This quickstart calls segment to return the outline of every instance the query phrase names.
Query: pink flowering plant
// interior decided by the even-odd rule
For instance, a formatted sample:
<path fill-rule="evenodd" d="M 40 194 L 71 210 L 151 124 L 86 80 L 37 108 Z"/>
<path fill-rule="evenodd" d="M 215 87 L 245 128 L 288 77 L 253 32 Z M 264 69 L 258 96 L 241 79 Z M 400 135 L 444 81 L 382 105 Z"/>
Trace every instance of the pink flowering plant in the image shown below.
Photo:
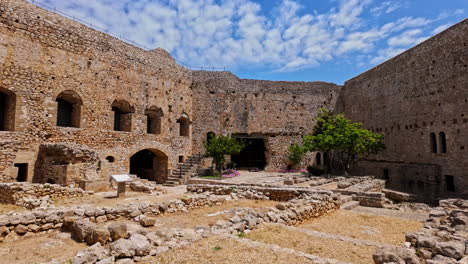
<path fill-rule="evenodd" d="M 229 169 L 227 170 L 222 173 L 222 177 L 227 178 L 231 178 L 236 177 L 240 175 L 240 172 L 236 170 L 232 169 Z"/>

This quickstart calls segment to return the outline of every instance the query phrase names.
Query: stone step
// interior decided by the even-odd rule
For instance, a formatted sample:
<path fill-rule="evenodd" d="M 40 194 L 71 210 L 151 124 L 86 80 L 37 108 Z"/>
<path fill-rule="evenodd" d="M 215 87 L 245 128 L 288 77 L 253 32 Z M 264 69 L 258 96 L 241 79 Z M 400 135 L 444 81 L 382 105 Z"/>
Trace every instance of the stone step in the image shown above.
<path fill-rule="evenodd" d="M 352 196 L 348 195 L 340 195 L 340 200 L 342 203 L 343 204 L 347 203 L 348 202 L 352 201 Z"/>
<path fill-rule="evenodd" d="M 341 205 L 340 208 L 340 209 L 345 210 L 350 210 L 357 207 L 358 205 L 359 207 L 359 201 L 351 201 Z"/>

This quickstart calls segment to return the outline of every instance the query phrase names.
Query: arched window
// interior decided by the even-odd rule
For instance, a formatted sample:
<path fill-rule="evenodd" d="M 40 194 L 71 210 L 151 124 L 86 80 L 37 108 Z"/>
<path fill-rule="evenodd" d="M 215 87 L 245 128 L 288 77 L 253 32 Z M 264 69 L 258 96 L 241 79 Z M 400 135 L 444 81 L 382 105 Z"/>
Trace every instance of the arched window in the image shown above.
<path fill-rule="evenodd" d="M 441 153 L 447 153 L 446 138 L 446 136 L 444 132 L 440 132 L 439 135 L 440 149 Z"/>
<path fill-rule="evenodd" d="M 76 92 L 68 90 L 59 94 L 56 99 L 57 105 L 57 120 L 56 125 L 63 127 L 80 127 L 81 119 L 81 111 L 82 101 L 80 96 Z"/>
<path fill-rule="evenodd" d="M 189 117 L 185 114 L 183 114 L 179 119 L 177 122 L 180 126 L 179 131 L 179 135 L 182 136 L 189 137 L 190 135 L 190 122 Z"/>
<path fill-rule="evenodd" d="M 16 96 L 13 92 L 10 91 L 5 89 L 0 89 L 0 131 L 12 131 L 14 130 L 15 118 Z"/>
<path fill-rule="evenodd" d="M 319 151 L 316 155 L 316 165 L 322 165 L 322 161 L 321 154 Z"/>
<path fill-rule="evenodd" d="M 115 100 L 112 104 L 112 110 L 114 113 L 114 130 L 117 131 L 121 131 L 130 132 L 132 127 L 132 113 L 134 113 L 134 109 L 127 101 L 123 100 Z"/>
<path fill-rule="evenodd" d="M 215 133 L 210 131 L 210 132 L 207 133 L 207 142 L 208 144 L 211 140 L 212 139 L 215 137 Z"/>
<path fill-rule="evenodd" d="M 151 107 L 145 110 L 145 112 L 146 118 L 147 116 L 146 128 L 148 134 L 160 134 L 161 132 L 161 125 L 163 114 L 163 113 L 162 109 L 155 107 Z"/>
<path fill-rule="evenodd" d="M 107 156 L 106 159 L 109 163 L 114 163 L 115 162 L 115 158 L 112 156 Z"/>
<path fill-rule="evenodd" d="M 431 133 L 430 136 L 430 142 L 431 152 L 433 153 L 437 153 L 437 139 L 435 133 Z"/>

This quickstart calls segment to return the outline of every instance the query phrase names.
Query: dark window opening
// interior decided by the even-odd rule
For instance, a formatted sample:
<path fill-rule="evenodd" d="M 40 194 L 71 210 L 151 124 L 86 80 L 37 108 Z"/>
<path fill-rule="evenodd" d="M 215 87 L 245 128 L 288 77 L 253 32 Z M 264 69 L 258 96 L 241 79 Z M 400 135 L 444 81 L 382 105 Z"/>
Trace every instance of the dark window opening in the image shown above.
<path fill-rule="evenodd" d="M 418 179 L 417 184 L 418 189 L 420 192 L 424 191 L 425 185 L 425 183 L 423 181 L 419 180 Z"/>
<path fill-rule="evenodd" d="M 390 179 L 389 174 L 389 170 L 388 169 L 384 169 L 383 172 L 384 176 L 384 180 L 388 180 L 387 181 Z"/>
<path fill-rule="evenodd" d="M 446 138 L 446 136 L 444 132 L 440 132 L 439 135 L 440 145 L 441 149 L 441 153 L 447 153 Z"/>
<path fill-rule="evenodd" d="M 454 176 L 449 175 L 445 175 L 446 190 L 450 192 L 455 192 L 456 188 L 455 190 L 455 181 Z"/>
<path fill-rule="evenodd" d="M 4 91 L 0 90 L 0 131 L 13 131 L 14 129 L 15 112 L 16 98 L 15 94 L 7 90 Z"/>
<path fill-rule="evenodd" d="M 0 131 L 4 131 L 6 126 L 6 122 L 7 104 L 7 97 L 5 93 L 0 92 Z"/>
<path fill-rule="evenodd" d="M 60 94 L 56 97 L 57 107 L 57 116 L 56 125 L 62 127 L 80 127 L 81 115 L 81 109 L 82 101 L 79 95 L 72 91 L 65 91 Z"/>
<path fill-rule="evenodd" d="M 18 164 L 14 164 L 14 168 L 15 166 L 18 170 L 16 180 L 18 182 L 25 182 L 27 181 L 28 171 L 28 164 L 26 163 L 16 163 Z"/>
<path fill-rule="evenodd" d="M 58 106 L 57 111 L 57 126 L 66 127 L 71 127 L 72 125 L 72 119 L 73 105 L 70 103 L 66 101 L 61 99 L 57 99 Z"/>
<path fill-rule="evenodd" d="M 430 136 L 430 140 L 431 152 L 433 153 L 437 153 L 437 139 L 435 133 L 431 133 Z"/>
<path fill-rule="evenodd" d="M 113 126 L 115 131 L 120 131 L 129 132 L 131 131 L 132 123 L 132 114 L 134 111 L 133 107 L 127 102 L 124 100 L 115 100 L 112 105 L 112 110 L 114 113 L 114 126 Z"/>
<path fill-rule="evenodd" d="M 265 169 L 266 163 L 266 150 L 263 138 L 235 137 L 239 140 L 243 140 L 247 145 L 239 154 L 232 155 L 231 161 L 236 168 L 243 169 L 258 169 L 262 170 Z"/>
<path fill-rule="evenodd" d="M 207 133 L 207 142 L 208 144 L 211 140 L 212 139 L 215 137 L 215 133 L 210 131 L 210 132 Z"/>
<path fill-rule="evenodd" d="M 184 155 L 183 157 L 182 155 L 178 157 L 178 161 L 179 163 L 183 163 L 184 161 Z"/>
<path fill-rule="evenodd" d="M 163 112 L 160 108 L 152 107 L 150 108 L 145 110 L 145 114 L 147 118 L 146 126 L 147 128 L 147 133 L 150 134 L 161 134 L 161 124 L 163 116 Z"/>
<path fill-rule="evenodd" d="M 106 157 L 106 160 L 110 163 L 114 163 L 115 162 L 115 158 L 111 156 L 107 156 L 109 157 Z"/>
<path fill-rule="evenodd" d="M 177 122 L 180 126 L 179 131 L 179 135 L 182 136 L 189 137 L 190 135 L 190 120 L 186 117 L 181 117 Z"/>
<path fill-rule="evenodd" d="M 318 165 L 322 165 L 322 161 L 321 154 L 319 151 L 316 155 L 316 164 Z"/>
<path fill-rule="evenodd" d="M 413 191 L 414 186 L 414 182 L 415 181 L 411 180 L 408 182 L 408 187 L 410 191 Z"/>

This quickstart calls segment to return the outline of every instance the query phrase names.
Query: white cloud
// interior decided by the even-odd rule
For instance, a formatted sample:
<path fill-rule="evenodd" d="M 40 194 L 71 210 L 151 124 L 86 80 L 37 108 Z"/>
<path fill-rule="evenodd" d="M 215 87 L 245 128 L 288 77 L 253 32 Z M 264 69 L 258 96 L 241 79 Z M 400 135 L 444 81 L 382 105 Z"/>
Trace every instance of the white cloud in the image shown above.
<path fill-rule="evenodd" d="M 403 47 L 412 46 L 417 44 L 427 39 L 429 37 L 423 36 L 425 37 L 421 36 L 424 32 L 420 29 L 412 29 L 404 32 L 396 36 L 390 38 L 387 42 L 390 47 Z"/>
<path fill-rule="evenodd" d="M 317 66 L 324 62 L 343 57 L 352 54 L 376 57 L 371 61 L 379 61 L 423 40 L 428 33 L 423 30 L 435 20 L 422 17 L 403 17 L 395 21 L 381 25 L 365 16 L 366 10 L 383 15 L 394 12 L 403 6 L 403 1 L 386 1 L 378 5 L 373 4 L 371 0 L 335 0 L 335 7 L 322 13 L 306 10 L 297 0 L 283 0 L 273 9 L 271 17 L 265 15 L 260 4 L 250 0 L 99 0 L 92 1 L 84 0 L 64 1 L 60 0 L 43 0 L 48 4 L 77 17 L 84 17 L 100 27 L 110 30 L 151 48 L 161 47 L 167 50 L 179 61 L 192 66 L 226 66 L 231 69 L 238 67 L 268 67 L 280 71 L 290 71 Z M 439 26 L 434 32 L 443 28 Z"/>
<path fill-rule="evenodd" d="M 441 25 L 436 28 L 432 31 L 432 34 L 435 35 L 445 30 L 451 26 L 453 25 L 451 24 L 445 24 Z"/>
<path fill-rule="evenodd" d="M 403 3 L 402 2 L 393 0 L 394 1 L 386 1 L 379 5 L 371 9 L 371 13 L 375 15 L 375 16 L 379 16 L 383 14 L 388 14 L 393 12 L 403 7 Z"/>
<path fill-rule="evenodd" d="M 370 60 L 371 63 L 375 65 L 383 62 L 389 59 L 394 57 L 399 54 L 405 51 L 405 49 L 403 48 L 389 48 L 385 49 L 378 51 L 378 55 Z"/>

